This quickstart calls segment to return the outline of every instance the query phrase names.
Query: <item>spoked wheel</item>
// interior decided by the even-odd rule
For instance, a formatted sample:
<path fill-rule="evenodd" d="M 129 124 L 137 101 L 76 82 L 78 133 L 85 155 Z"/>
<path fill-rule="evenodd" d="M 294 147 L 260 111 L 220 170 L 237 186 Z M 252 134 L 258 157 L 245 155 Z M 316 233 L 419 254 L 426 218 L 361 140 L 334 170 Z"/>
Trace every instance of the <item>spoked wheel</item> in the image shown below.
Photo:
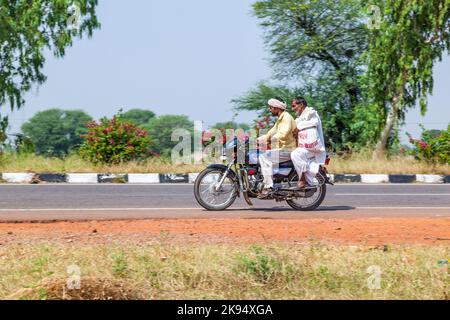
<path fill-rule="evenodd" d="M 318 173 L 318 178 L 319 184 L 316 188 L 318 189 L 310 197 L 302 198 L 301 197 L 291 200 L 287 200 L 287 202 L 293 209 L 303 211 L 312 211 L 319 207 L 323 201 L 325 197 L 326 193 L 326 185 L 323 180 L 319 178 L 320 173 Z M 299 179 L 298 174 L 295 172 L 289 176 L 289 184 L 296 185 Z"/>
<path fill-rule="evenodd" d="M 228 174 L 219 190 L 215 189 L 225 173 L 224 169 L 209 168 L 201 172 L 195 181 L 194 190 L 195 197 L 198 203 L 204 208 L 210 211 L 221 211 L 226 209 L 233 204 L 238 194 L 238 187 L 235 175 L 233 174 Z"/>

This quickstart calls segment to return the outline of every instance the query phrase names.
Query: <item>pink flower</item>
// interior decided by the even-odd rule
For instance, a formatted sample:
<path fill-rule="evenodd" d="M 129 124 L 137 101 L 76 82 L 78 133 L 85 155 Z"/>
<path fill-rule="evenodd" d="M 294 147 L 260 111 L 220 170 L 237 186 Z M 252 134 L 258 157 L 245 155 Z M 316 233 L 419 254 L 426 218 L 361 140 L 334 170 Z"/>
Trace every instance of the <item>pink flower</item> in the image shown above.
<path fill-rule="evenodd" d="M 138 134 L 139 137 L 143 137 L 147 136 L 147 132 L 143 131 L 139 131 Z"/>
<path fill-rule="evenodd" d="M 92 121 L 88 122 L 86 126 L 88 127 L 86 128 L 95 128 L 93 127 L 97 126 L 97 122 L 95 121 Z"/>
<path fill-rule="evenodd" d="M 423 150 L 424 149 L 427 147 L 427 143 L 421 140 L 419 143 L 419 148 Z"/>
<path fill-rule="evenodd" d="M 213 136 L 212 132 L 208 131 L 204 131 L 202 135 L 202 144 L 204 144 L 209 141 L 212 137 Z"/>
<path fill-rule="evenodd" d="M 149 154 L 154 156 L 158 158 L 162 156 L 157 152 L 153 151 L 149 151 Z"/>

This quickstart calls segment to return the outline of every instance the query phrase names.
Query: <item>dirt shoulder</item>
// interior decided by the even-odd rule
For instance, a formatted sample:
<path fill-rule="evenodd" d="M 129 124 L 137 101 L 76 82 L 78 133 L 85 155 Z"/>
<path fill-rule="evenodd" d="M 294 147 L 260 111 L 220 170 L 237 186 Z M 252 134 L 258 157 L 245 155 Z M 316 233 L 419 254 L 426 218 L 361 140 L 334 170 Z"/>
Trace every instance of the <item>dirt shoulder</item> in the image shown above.
<path fill-rule="evenodd" d="M 0 244 L 30 243 L 38 241 L 89 244 L 98 244 L 118 242 L 147 243 L 169 240 L 179 243 L 249 243 L 273 241 L 288 242 L 301 242 L 320 241 L 336 244 L 365 244 L 369 245 L 400 244 L 450 245 L 450 217 L 418 218 L 412 217 L 404 218 L 390 218 L 316 219 L 169 219 L 63 222 L 39 223 L 0 223 Z"/>

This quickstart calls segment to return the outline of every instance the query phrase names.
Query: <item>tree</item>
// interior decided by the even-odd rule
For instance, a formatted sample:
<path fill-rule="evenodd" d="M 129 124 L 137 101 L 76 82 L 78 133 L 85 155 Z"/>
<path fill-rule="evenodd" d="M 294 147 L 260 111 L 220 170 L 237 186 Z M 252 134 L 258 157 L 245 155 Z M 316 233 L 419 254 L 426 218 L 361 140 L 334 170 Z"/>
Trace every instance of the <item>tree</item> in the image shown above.
<path fill-rule="evenodd" d="M 434 63 L 442 58 L 442 54 L 450 49 L 450 0 L 417 0 L 413 1 L 379 0 L 378 4 L 382 13 L 380 27 L 373 31 L 367 55 L 368 63 L 368 76 L 370 87 L 371 98 L 385 116 L 385 123 L 373 156 L 377 157 L 386 154 L 388 141 L 399 122 L 403 120 L 407 109 L 415 107 L 418 101 L 423 115 L 427 109 L 427 96 L 432 93 L 433 85 L 433 69 Z"/>
<path fill-rule="evenodd" d="M 227 122 L 222 122 L 216 123 L 213 127 L 212 125 L 212 129 L 223 129 L 227 130 L 228 129 L 232 129 L 236 130 L 237 129 L 241 129 L 245 131 L 247 131 L 251 128 L 250 127 L 248 124 L 244 123 L 237 123 L 233 121 L 229 121 Z"/>
<path fill-rule="evenodd" d="M 44 155 L 61 157 L 66 155 L 71 151 L 77 148 L 83 141 L 81 135 L 87 132 L 85 124 L 93 119 L 84 112 L 80 110 L 74 110 L 66 111 L 58 109 L 51 109 L 39 112 L 30 119 L 22 126 L 22 130 L 25 135 L 29 137 L 36 147 L 36 153 Z"/>
<path fill-rule="evenodd" d="M 149 110 L 138 109 L 136 108 L 137 109 L 132 109 L 126 112 L 121 115 L 122 119 L 133 122 L 135 124 L 139 126 L 141 126 L 149 122 L 149 120 L 155 117 L 155 113 Z"/>
<path fill-rule="evenodd" d="M 273 86 L 262 82 L 244 95 L 233 100 L 236 110 L 257 110 L 263 116 L 267 115 L 266 109 L 267 99 L 279 96 L 288 102 L 298 95 L 305 97 L 321 114 L 328 146 L 334 149 L 349 149 L 365 146 L 378 136 L 380 125 L 380 119 L 372 106 L 366 107 L 364 103 L 364 84 L 362 76 L 365 71 L 365 61 L 361 58 L 369 43 L 369 33 L 365 22 L 366 14 L 363 2 L 358 0 L 345 0 L 341 1 L 325 0 L 259 0 L 253 6 L 254 12 L 265 32 L 265 41 L 271 51 L 273 68 L 277 79 L 283 81 L 289 81 L 290 85 L 281 85 Z"/>
<path fill-rule="evenodd" d="M 260 25 L 265 29 L 265 42 L 270 47 L 272 56 L 272 65 L 278 79 L 299 80 L 304 81 L 311 78 L 324 79 L 333 83 L 346 93 L 347 104 L 352 108 L 358 103 L 360 92 L 357 79 L 363 66 L 359 58 L 368 46 L 368 34 L 364 19 L 365 15 L 363 2 L 359 0 L 345 0 L 339 1 L 329 0 L 261 0 L 256 2 L 253 6 L 255 16 L 260 20 Z"/>
<path fill-rule="evenodd" d="M 189 131 L 193 137 L 194 128 L 194 124 L 187 116 L 183 115 L 164 115 L 151 119 L 146 125 L 142 126 L 147 130 L 152 141 L 152 151 L 161 155 L 165 157 L 171 157 L 171 151 L 179 142 L 175 141 L 175 142 L 171 139 L 173 131 L 176 129 L 185 129 Z"/>
<path fill-rule="evenodd" d="M 56 57 L 63 57 L 68 47 L 72 46 L 74 37 L 92 36 L 93 30 L 100 26 L 95 11 L 98 0 L 18 0 L 14 1 L 8 0 L 0 0 L 0 107 L 7 102 L 11 110 L 21 107 L 24 102 L 23 95 L 35 85 L 41 85 L 46 79 L 42 71 L 45 61 L 44 50 L 51 50 Z"/>
<path fill-rule="evenodd" d="M 7 136 L 6 132 L 8 127 L 8 119 L 7 117 L 1 118 L 0 116 L 0 155 L 1 155 L 5 146 L 6 140 L 7 140 Z"/>

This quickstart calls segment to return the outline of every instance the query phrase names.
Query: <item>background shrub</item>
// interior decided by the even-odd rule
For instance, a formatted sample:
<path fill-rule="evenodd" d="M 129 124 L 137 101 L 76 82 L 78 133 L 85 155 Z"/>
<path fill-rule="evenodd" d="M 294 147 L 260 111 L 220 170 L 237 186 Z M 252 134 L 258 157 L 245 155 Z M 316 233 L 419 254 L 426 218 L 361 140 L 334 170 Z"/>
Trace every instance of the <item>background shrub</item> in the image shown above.
<path fill-rule="evenodd" d="M 414 145 L 414 149 L 409 151 L 409 154 L 413 155 L 416 159 L 427 162 L 432 163 L 450 164 L 450 123 L 446 130 L 425 130 L 423 126 L 422 127 L 423 131 L 421 135 L 421 139 L 413 139 L 409 133 L 410 142 Z"/>
<path fill-rule="evenodd" d="M 102 118 L 98 124 L 95 120 L 87 124 L 88 134 L 82 136 L 85 140 L 79 151 L 80 155 L 85 159 L 94 163 L 115 164 L 141 159 L 147 156 L 149 151 L 150 141 L 147 131 L 139 128 L 131 122 L 124 120 L 119 113 L 111 119 L 106 118 Z"/>

